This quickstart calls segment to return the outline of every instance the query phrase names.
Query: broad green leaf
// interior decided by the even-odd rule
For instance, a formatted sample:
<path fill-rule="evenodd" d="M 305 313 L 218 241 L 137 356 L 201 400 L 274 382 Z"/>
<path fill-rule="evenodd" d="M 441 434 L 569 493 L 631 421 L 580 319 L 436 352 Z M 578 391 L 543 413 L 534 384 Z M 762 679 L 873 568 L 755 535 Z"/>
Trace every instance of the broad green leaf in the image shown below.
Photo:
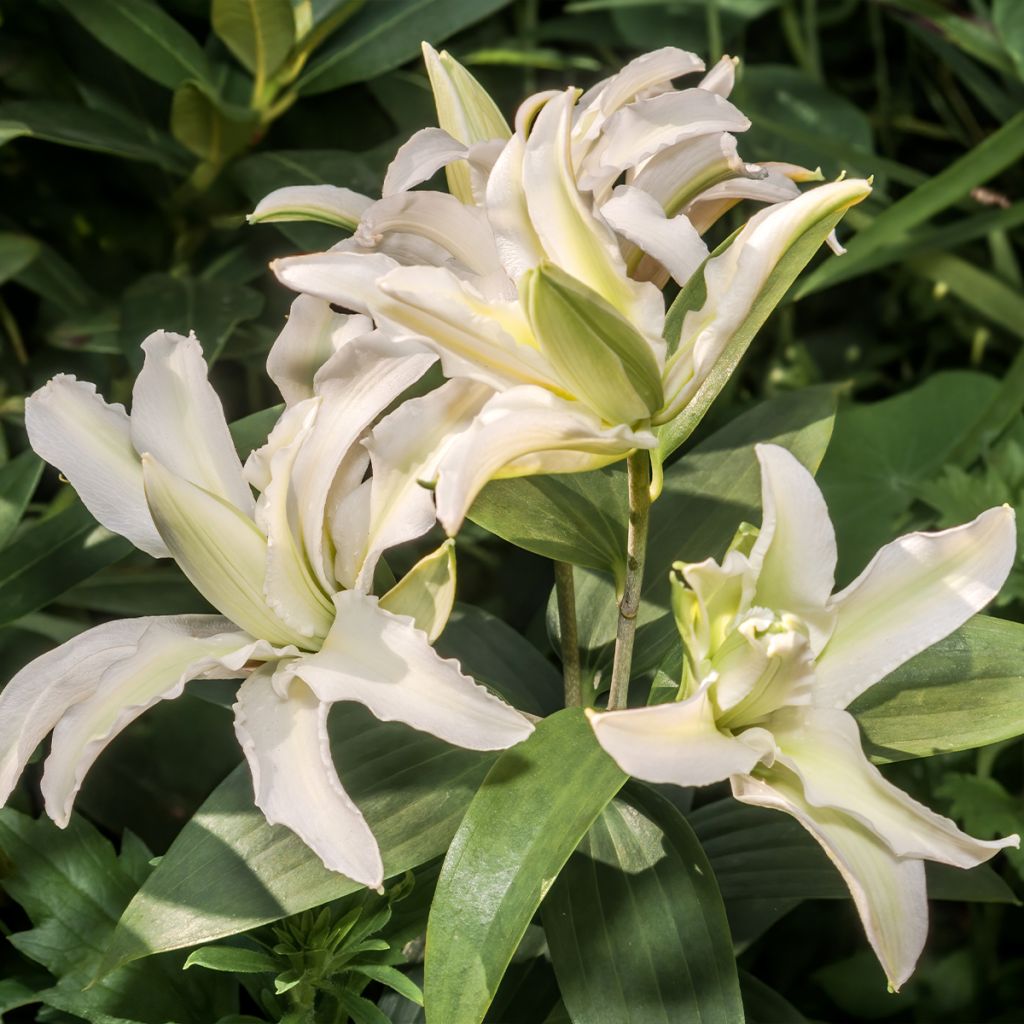
<path fill-rule="evenodd" d="M 626 476 L 620 465 L 584 474 L 552 475 L 493 481 L 486 486 L 474 503 L 468 516 L 471 520 L 506 541 L 548 558 L 611 573 L 619 585 L 624 578 L 627 509 Z"/>
<path fill-rule="evenodd" d="M 740 970 L 739 981 L 748 1024 L 806 1024 L 807 1020 L 802 1014 L 777 992 L 746 971 Z"/>
<path fill-rule="evenodd" d="M 235 447 L 243 461 L 253 451 L 265 442 L 271 430 L 284 410 L 283 403 L 253 413 L 233 422 L 229 427 Z"/>
<path fill-rule="evenodd" d="M 663 460 L 677 449 L 693 432 L 736 369 L 755 336 L 801 272 L 818 251 L 829 234 L 841 219 L 845 210 L 823 216 L 799 237 L 776 265 L 744 320 L 734 333 L 708 375 L 680 415 L 659 429 L 659 451 Z M 677 310 L 675 302 L 668 312 L 666 322 L 666 336 L 671 347 L 678 339 L 687 300 L 685 289 L 675 301 L 684 308 Z"/>
<path fill-rule="evenodd" d="M 829 451 L 822 464 L 818 481 L 825 495 L 836 531 L 839 557 L 837 579 L 840 587 L 853 578 L 881 546 L 902 532 L 901 520 L 911 507 L 918 482 L 934 476 L 974 424 L 980 411 L 990 404 L 997 391 L 996 380 L 985 375 L 964 371 L 937 373 L 915 389 L 871 405 L 841 405 Z"/>
<path fill-rule="evenodd" d="M 1001 42 L 1012 58 L 1016 66 L 1018 77 L 1024 80 L 1024 6 L 1017 0 L 993 0 L 992 17 L 995 28 Z"/>
<path fill-rule="evenodd" d="M 141 122 L 137 123 L 77 104 L 58 101 L 29 99 L 0 103 L 0 119 L 15 119 L 27 129 L 14 137 L 25 136 L 66 146 L 102 152 L 129 160 L 154 163 L 175 174 L 185 174 L 190 162 L 170 137 L 157 135 L 155 143 L 153 130 Z"/>
<path fill-rule="evenodd" d="M 451 35 L 491 15 L 508 4 L 510 0 L 392 0 L 365 4 L 309 66 L 296 84 L 302 94 L 320 93 L 377 76 L 419 56 L 421 42 L 439 43 Z"/>
<path fill-rule="evenodd" d="M 475 679 L 522 710 L 539 715 L 554 713 L 563 703 L 563 686 L 561 674 L 534 646 L 501 619 L 477 607 L 457 603 L 445 629 L 434 645 L 441 657 L 456 658 L 465 666 L 470 666 Z"/>
<path fill-rule="evenodd" d="M 188 956 L 183 966 L 186 970 L 191 967 L 198 966 L 214 971 L 233 973 L 278 973 L 282 966 L 281 962 L 261 950 L 232 946 L 213 945 L 200 947 Z"/>
<path fill-rule="evenodd" d="M 966 197 L 972 189 L 988 181 L 1024 157 L 1024 112 L 1021 112 L 964 155 L 874 218 L 872 222 L 847 243 L 847 254 L 841 260 L 825 263 L 801 283 L 794 296 L 798 299 L 817 291 L 851 274 L 859 262 L 873 254 L 877 250 L 904 241 L 907 233 Z"/>
<path fill-rule="evenodd" d="M 295 37 L 295 21 L 291 0 L 213 0 L 211 14 L 212 28 L 233 54 L 254 77 L 258 90 L 274 72 L 278 70 L 289 54 Z"/>
<path fill-rule="evenodd" d="M 172 90 L 190 78 L 212 84 L 212 72 L 205 54 L 193 36 L 153 0 L 57 0 L 60 4 L 102 43 L 144 75 Z"/>
<path fill-rule="evenodd" d="M 508 965 L 542 899 L 576 845 L 627 778 L 598 745 L 582 710 L 570 707 L 539 723 L 530 739 L 501 755 L 477 792 L 450 847 L 438 883 L 428 924 L 425 985 L 426 1003 L 434 1020 L 481 1024 Z"/>
<path fill-rule="evenodd" d="M 977 616 L 950 636 L 921 653 L 861 695 L 850 708 L 860 724 L 876 761 L 892 761 L 978 747 L 1024 734 L 1024 625 L 986 616 Z"/>
<path fill-rule="evenodd" d="M 76 502 L 59 513 L 34 522 L 22 531 L 17 542 L 0 552 L 0 624 L 8 623 L 40 608 L 57 598 L 70 587 L 92 575 L 100 569 L 124 557 L 132 550 L 130 543 L 99 526 L 83 506 Z"/>
<path fill-rule="evenodd" d="M 949 802 L 949 812 L 971 835 L 987 840 L 1024 832 L 1024 810 L 1018 797 L 1009 791 L 996 779 L 957 772 L 946 773 L 935 793 Z M 1024 851 L 1008 847 L 1004 853 L 1020 879 L 1024 879 Z"/>
<path fill-rule="evenodd" d="M 122 298 L 121 338 L 125 353 L 132 359 L 141 362 L 140 343 L 153 331 L 163 329 L 185 334 L 194 331 L 199 339 L 208 362 L 214 362 L 234 329 L 241 323 L 257 317 L 263 309 L 263 296 L 252 288 L 219 281 L 152 273 L 142 278 L 129 288 Z"/>
<path fill-rule="evenodd" d="M 256 131 L 259 124 L 251 117 L 234 118 L 204 90 L 191 82 L 185 82 L 175 90 L 172 103 L 170 127 L 174 138 L 197 157 L 216 167 L 222 165 L 228 158 L 246 148 Z"/>
<path fill-rule="evenodd" d="M 3 889 L 24 908 L 34 927 L 11 936 L 9 941 L 24 955 L 48 968 L 57 982 L 36 997 L 45 1004 L 91 1021 L 130 1020 L 215 1020 L 232 1008 L 225 980 L 198 972 L 183 976 L 180 956 L 162 957 L 115 972 L 86 989 L 122 910 L 136 889 L 133 873 L 123 856 L 119 860 L 109 842 L 80 817 L 73 817 L 68 829 L 60 830 L 43 817 L 35 821 L 9 808 L 0 810 L 0 848 L 8 861 L 2 881 Z"/>
<path fill-rule="evenodd" d="M 734 906 L 752 900 L 848 899 L 850 893 L 837 870 L 808 832 L 786 814 L 725 799 L 706 804 L 686 816 L 708 858 L 731 917 Z M 967 870 L 929 862 L 926 866 L 929 895 L 932 899 L 989 903 L 1017 903 L 1015 894 L 988 864 Z"/>
<path fill-rule="evenodd" d="M 27 450 L 0 468 L 0 549 L 5 546 L 17 527 L 37 485 L 43 469 L 43 463 L 33 451 Z"/>
<path fill-rule="evenodd" d="M 655 669 L 678 641 L 678 633 L 669 611 L 669 570 L 675 560 L 695 561 L 722 556 L 741 521 L 760 522 L 760 473 L 753 446 L 764 441 L 788 447 L 811 471 L 817 470 L 830 440 L 836 395 L 831 388 L 810 388 L 764 402 L 712 435 L 666 470 L 663 493 L 652 506 L 641 610 L 634 659 L 634 676 Z M 579 636 L 586 677 L 606 680 L 615 633 L 617 610 L 613 580 L 598 573 L 577 569 L 575 575 Z M 557 635 L 553 604 L 549 606 L 549 628 Z"/>
<path fill-rule="evenodd" d="M 0 233 L 0 284 L 4 283 L 24 270 L 40 253 L 41 247 L 39 242 L 27 235 L 6 231 Z"/>
<path fill-rule="evenodd" d="M 647 789 L 632 787 L 606 807 L 560 873 L 543 904 L 544 927 L 563 999 L 575 1024 L 674 1024 L 678 1021 L 698 1020 L 707 1024 L 740 1024 L 744 1017 L 726 914 L 710 865 L 694 833 L 672 804 Z"/>

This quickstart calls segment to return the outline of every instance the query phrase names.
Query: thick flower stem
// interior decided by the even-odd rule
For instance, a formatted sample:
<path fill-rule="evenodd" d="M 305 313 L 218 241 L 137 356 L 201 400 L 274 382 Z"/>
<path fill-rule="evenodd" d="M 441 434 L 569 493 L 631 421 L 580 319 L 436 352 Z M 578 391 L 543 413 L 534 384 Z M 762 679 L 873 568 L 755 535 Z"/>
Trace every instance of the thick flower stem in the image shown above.
<path fill-rule="evenodd" d="M 574 589 L 573 568 L 571 564 L 555 561 L 554 566 L 556 592 L 560 629 L 562 658 L 566 707 L 582 706 L 581 673 Z"/>
<path fill-rule="evenodd" d="M 620 602 L 611 682 L 607 706 L 610 711 L 627 708 L 628 693 L 637 616 L 639 611 L 647 540 L 650 502 L 650 464 L 648 451 L 637 451 L 628 457 L 629 518 L 627 541 L 627 563 L 625 584 Z"/>

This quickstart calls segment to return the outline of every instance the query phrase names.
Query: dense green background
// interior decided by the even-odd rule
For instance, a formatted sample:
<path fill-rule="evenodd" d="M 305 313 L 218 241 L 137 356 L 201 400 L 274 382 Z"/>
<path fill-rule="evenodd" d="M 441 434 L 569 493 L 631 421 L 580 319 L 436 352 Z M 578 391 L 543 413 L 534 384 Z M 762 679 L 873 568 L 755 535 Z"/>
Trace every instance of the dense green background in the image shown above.
<path fill-rule="evenodd" d="M 203 604 L 175 569 L 129 553 L 127 543 L 99 533 L 72 495 L 25 450 L 22 398 L 58 370 L 94 381 L 110 400 L 128 399 L 141 339 L 152 329 L 197 330 L 231 421 L 277 402 L 262 365 L 291 299 L 266 271 L 268 259 L 329 244 L 335 235 L 317 226 L 246 227 L 243 216 L 270 188 L 324 181 L 374 193 L 399 142 L 434 118 L 418 55 L 420 38 L 445 45 L 480 77 L 508 113 L 529 90 L 593 81 L 639 52 L 668 44 L 745 61 L 734 100 L 755 123 L 740 145 L 747 160 L 779 159 L 875 177 L 875 193 L 840 229 L 848 255 L 816 262 L 770 321 L 701 430 L 704 435 L 762 400 L 825 382 L 842 384 L 844 403 L 819 477 L 837 521 L 843 577 L 851 578 L 880 544 L 908 528 L 950 525 L 1004 500 L 1024 511 L 1024 303 L 1020 259 L 1024 139 L 1024 6 L 1019 0 L 580 0 L 574 3 L 494 0 L 293 0 L 313 21 L 316 46 L 291 77 L 287 19 L 263 49 L 238 29 L 225 2 L 212 32 L 207 0 L 0 0 L 0 647 L 3 679 L 32 657 L 109 615 L 197 611 Z M 9 1021 L 214 1021 L 231 1007 L 230 978 L 172 964 L 123 986 L 115 997 L 76 995 L 96 965 L 82 950 L 102 947 L 117 915 L 148 872 L 145 844 L 158 855 L 239 758 L 223 707 L 189 696 L 146 715 L 100 759 L 77 805 L 86 818 L 60 839 L 49 826 L 0 817 L 0 846 L 11 861 L 0 929 L 36 936 L 0 950 L 0 1016 Z M 751 1019 L 780 1020 L 1015 1021 L 1024 1005 L 1022 912 L 1000 889 L 989 903 L 935 902 L 932 933 L 920 971 L 899 996 L 887 996 L 851 906 L 809 860 L 806 890 L 763 888 L 733 925 Z M 896 781 L 980 834 L 1024 830 L 1024 744 L 1008 743 L 894 766 Z M 550 565 L 470 525 L 459 542 L 461 599 L 502 616 L 532 642 L 531 657 L 553 659 L 544 620 Z M 488 1019 L 536 1024 L 556 1000 L 551 968 L 526 950 Z M 435 868 L 420 871 L 414 895 L 396 907 L 392 945 L 421 932 Z M 744 851 L 753 872 L 784 872 L 790 834 L 781 826 Z M 715 850 L 710 808 L 721 793 L 701 791 L 691 817 L 730 901 Z M 1024 609 L 1024 570 L 1019 565 L 994 613 L 1020 621 Z M 995 865 L 1014 893 L 1024 894 L 1024 858 L 1012 854 Z M 37 814 L 35 764 L 14 803 Z M 395 1021 L 417 1019 L 389 995 L 382 1002 Z M 7 1010 L 46 990 L 48 1006 Z M 265 3 L 270 25 L 282 4 Z"/>

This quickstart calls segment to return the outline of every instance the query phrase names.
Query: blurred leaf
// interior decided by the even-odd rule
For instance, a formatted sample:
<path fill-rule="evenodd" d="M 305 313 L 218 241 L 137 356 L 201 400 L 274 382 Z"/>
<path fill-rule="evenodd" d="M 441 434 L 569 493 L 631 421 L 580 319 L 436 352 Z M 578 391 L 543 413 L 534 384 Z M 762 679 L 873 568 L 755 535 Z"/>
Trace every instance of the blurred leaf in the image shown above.
<path fill-rule="evenodd" d="M 740 970 L 739 981 L 748 1024 L 806 1024 L 807 1019 L 793 1006 L 777 992 L 746 971 Z"/>
<path fill-rule="evenodd" d="M 5 546 L 17 527 L 39 481 L 43 467 L 42 461 L 32 450 L 27 450 L 0 468 L 0 549 Z"/>
<path fill-rule="evenodd" d="M 0 284 L 4 283 L 24 270 L 39 254 L 41 250 L 40 243 L 29 236 L 13 232 L 0 232 Z"/>
<path fill-rule="evenodd" d="M 191 82 L 186 82 L 175 91 L 172 103 L 171 130 L 174 138 L 199 158 L 217 167 L 232 155 L 246 148 L 257 127 L 256 118 L 238 119 L 232 118 L 203 90 Z"/>
<path fill-rule="evenodd" d="M 121 338 L 125 354 L 138 360 L 141 341 L 155 330 L 167 330 L 185 334 L 194 331 L 199 339 L 208 363 L 215 361 L 231 333 L 238 325 L 259 315 L 263 307 L 263 296 L 251 288 L 214 280 L 159 274 L 151 274 L 142 278 L 129 288 L 122 298 Z"/>
<path fill-rule="evenodd" d="M 99 526 L 85 508 L 77 501 L 59 513 L 31 523 L 20 533 L 16 542 L 0 552 L 0 624 L 8 623 L 51 602 L 75 584 L 128 554 L 132 549 L 130 543 Z"/>
<path fill-rule="evenodd" d="M 629 787 L 622 799 L 613 800 L 602 812 L 558 876 L 543 903 L 543 921 L 562 997 L 575 1024 L 671 1024 L 694 1019 L 709 1024 L 738 1024 L 744 1020 L 728 923 L 712 870 L 690 826 L 668 801 L 640 787 Z"/>
<path fill-rule="evenodd" d="M 233 442 L 242 461 L 255 449 L 263 445 L 284 409 L 283 403 L 253 413 L 233 422 L 229 426 Z"/>
<path fill-rule="evenodd" d="M 988 840 L 1024 832 L 1024 809 L 1019 798 L 1010 793 L 996 779 L 949 771 L 936 791 L 936 795 L 949 801 L 949 812 L 971 835 Z M 1024 851 L 1010 847 L 1003 851 L 1019 877 L 1024 880 Z"/>
<path fill-rule="evenodd" d="M 891 761 L 977 747 L 1024 734 L 1024 625 L 979 615 L 945 639 L 921 653 L 861 695 L 850 708 L 860 724 L 876 760 Z"/>
<path fill-rule="evenodd" d="M 295 21 L 291 0 L 212 0 L 211 20 L 214 30 L 233 54 L 256 79 L 258 89 L 280 67 L 290 52 L 295 36 Z"/>
<path fill-rule="evenodd" d="M 169 615 L 193 612 L 212 612 L 213 608 L 199 594 L 176 566 L 161 562 L 139 566 L 130 560 L 126 563 L 108 567 L 63 593 L 59 600 L 62 607 L 79 608 L 116 616 Z"/>
<path fill-rule="evenodd" d="M 421 41 L 437 44 L 470 25 L 492 15 L 508 4 L 510 0 L 391 0 L 386 3 L 368 3 L 346 23 L 345 27 L 309 66 L 297 82 L 297 87 L 302 94 L 320 93 L 374 77 L 419 56 Z"/>
<path fill-rule="evenodd" d="M 0 119 L 15 119 L 27 129 L 17 134 L 62 145 L 98 151 L 130 160 L 154 163 L 173 173 L 182 174 L 187 170 L 187 161 L 169 137 L 159 144 L 154 144 L 152 130 L 141 124 L 134 124 L 122 117 L 117 117 L 76 104 L 49 100 L 28 99 L 0 103 Z"/>
<path fill-rule="evenodd" d="M 1001 42 L 1013 59 L 1019 76 L 1024 80 L 1024 6 L 1017 0 L 993 0 L 992 13 L 993 22 Z"/>
<path fill-rule="evenodd" d="M 15 274 L 15 280 L 19 284 L 52 303 L 63 312 L 69 314 L 79 312 L 96 301 L 95 293 L 77 270 L 52 247 L 41 243 L 36 257 Z"/>
<path fill-rule="evenodd" d="M 110 1024 L 111 1019 L 144 1020 L 215 1020 L 232 1007 L 225 984 L 214 975 L 182 975 L 180 957 L 163 957 L 117 971 L 86 989 L 122 909 L 135 891 L 135 882 L 119 861 L 109 843 L 77 815 L 66 830 L 60 830 L 44 818 L 35 821 L 11 809 L 0 810 L 0 847 L 11 863 L 1 885 L 26 911 L 34 928 L 11 936 L 9 941 L 25 955 L 45 966 L 58 980 L 54 987 L 36 995 L 46 1004 L 98 1024 Z"/>
<path fill-rule="evenodd" d="M 530 738 L 500 756 L 473 799 L 445 859 L 428 921 L 425 986 L 426 1002 L 438 1020 L 480 1024 L 526 928 L 558 873 L 599 813 L 627 779 L 598 744 L 580 708 L 567 708 L 540 722 Z"/>
<path fill-rule="evenodd" d="M 841 406 L 837 415 L 832 441 L 817 479 L 824 493 L 836 531 L 839 560 L 836 578 L 840 587 L 853 578 L 881 546 L 895 537 L 901 529 L 902 519 L 914 501 L 919 483 L 935 475 L 996 393 L 997 383 L 986 375 L 964 371 L 938 373 L 910 391 L 873 404 Z"/>
<path fill-rule="evenodd" d="M 200 80 L 212 86 L 212 73 L 205 54 L 194 37 L 153 0 L 57 0 L 61 5 L 101 42 L 142 74 L 172 90 L 188 79 Z"/>

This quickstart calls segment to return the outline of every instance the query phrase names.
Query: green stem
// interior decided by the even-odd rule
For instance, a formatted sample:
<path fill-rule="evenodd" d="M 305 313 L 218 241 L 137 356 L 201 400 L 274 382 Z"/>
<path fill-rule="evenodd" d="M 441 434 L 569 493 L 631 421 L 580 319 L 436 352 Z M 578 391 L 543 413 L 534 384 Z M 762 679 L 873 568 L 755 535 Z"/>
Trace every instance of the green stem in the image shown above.
<path fill-rule="evenodd" d="M 581 672 L 574 588 L 573 568 L 571 564 L 555 561 L 554 566 L 556 593 L 560 627 L 562 658 L 566 707 L 582 706 L 582 695 Z"/>
<path fill-rule="evenodd" d="M 619 710 L 627 707 L 629 685 L 637 617 L 640 606 L 650 507 L 650 455 L 645 451 L 636 451 L 627 458 L 629 501 L 629 518 L 627 540 L 627 562 L 625 583 L 620 601 L 610 689 L 607 706 L 609 710 Z"/>

